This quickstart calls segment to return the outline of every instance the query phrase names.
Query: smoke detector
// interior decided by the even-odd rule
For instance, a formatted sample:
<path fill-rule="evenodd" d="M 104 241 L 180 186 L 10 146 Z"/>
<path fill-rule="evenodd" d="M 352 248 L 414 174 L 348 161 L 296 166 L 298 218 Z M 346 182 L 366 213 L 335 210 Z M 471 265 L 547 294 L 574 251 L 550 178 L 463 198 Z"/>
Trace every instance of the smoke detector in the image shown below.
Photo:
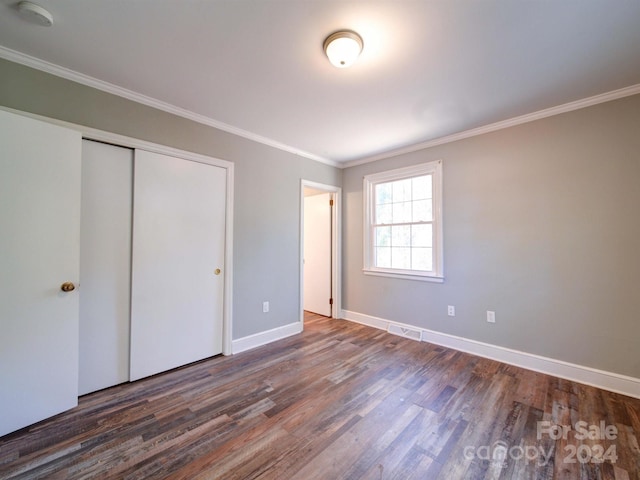
<path fill-rule="evenodd" d="M 17 5 L 18 12 L 25 20 L 38 25 L 50 27 L 53 23 L 53 17 L 49 11 L 37 4 L 27 1 L 20 1 Z"/>

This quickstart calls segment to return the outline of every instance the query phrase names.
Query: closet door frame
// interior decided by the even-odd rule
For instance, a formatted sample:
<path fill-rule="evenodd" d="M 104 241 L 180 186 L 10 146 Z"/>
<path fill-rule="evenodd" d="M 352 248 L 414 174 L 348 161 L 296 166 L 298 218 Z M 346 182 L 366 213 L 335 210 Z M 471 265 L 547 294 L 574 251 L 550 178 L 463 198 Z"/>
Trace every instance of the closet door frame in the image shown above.
<path fill-rule="evenodd" d="M 80 132 L 83 139 L 98 141 L 133 149 L 138 149 L 221 167 L 226 170 L 225 239 L 224 269 L 223 324 L 223 335 L 222 355 L 232 355 L 232 326 L 233 312 L 232 308 L 233 290 L 233 217 L 234 195 L 234 164 L 228 161 L 133 138 L 43 116 L 0 106 L 3 110 L 68 128 Z"/>

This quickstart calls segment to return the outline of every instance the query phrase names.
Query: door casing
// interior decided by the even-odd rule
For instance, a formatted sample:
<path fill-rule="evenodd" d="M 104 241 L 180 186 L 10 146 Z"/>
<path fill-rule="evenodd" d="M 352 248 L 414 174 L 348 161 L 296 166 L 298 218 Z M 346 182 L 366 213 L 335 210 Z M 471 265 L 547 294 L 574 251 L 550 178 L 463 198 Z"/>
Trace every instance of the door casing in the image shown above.
<path fill-rule="evenodd" d="M 331 298 L 333 298 L 332 318 L 342 318 L 341 288 L 342 266 L 341 244 L 342 202 L 342 188 L 335 186 L 302 179 L 300 189 L 300 241 L 299 250 L 300 254 L 299 265 L 300 291 L 299 308 L 300 314 L 299 321 L 304 325 L 304 214 L 304 193 L 305 187 L 314 189 L 333 194 L 334 205 L 333 206 L 331 244 L 332 255 L 331 276 Z"/>

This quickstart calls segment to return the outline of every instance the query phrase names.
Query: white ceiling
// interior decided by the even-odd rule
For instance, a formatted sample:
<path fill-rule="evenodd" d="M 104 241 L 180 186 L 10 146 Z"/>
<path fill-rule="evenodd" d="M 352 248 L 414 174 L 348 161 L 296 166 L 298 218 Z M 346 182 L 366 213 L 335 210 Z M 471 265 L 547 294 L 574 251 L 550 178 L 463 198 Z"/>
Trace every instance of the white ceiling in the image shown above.
<path fill-rule="evenodd" d="M 389 0 L 383 1 L 277 0 L 33 0 L 53 13 L 54 25 L 48 28 L 28 23 L 17 15 L 16 0 L 0 0 L 0 54 L 9 59 L 16 51 L 145 96 L 214 125 L 315 159 L 350 162 L 618 89 L 640 84 L 640 0 Z M 321 47 L 326 35 L 343 28 L 355 30 L 364 38 L 364 53 L 351 69 L 337 69 L 329 64 Z"/>

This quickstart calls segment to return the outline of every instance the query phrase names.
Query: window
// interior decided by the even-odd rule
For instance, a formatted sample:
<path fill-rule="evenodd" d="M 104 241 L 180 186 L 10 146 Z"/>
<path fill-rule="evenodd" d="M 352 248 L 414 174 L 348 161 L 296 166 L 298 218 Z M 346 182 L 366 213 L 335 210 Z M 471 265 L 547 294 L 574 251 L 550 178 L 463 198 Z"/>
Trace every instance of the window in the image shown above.
<path fill-rule="evenodd" d="M 439 282 L 443 282 L 442 251 L 442 160 L 419 165 L 365 176 L 364 181 L 364 203 L 365 207 L 364 222 L 364 274 L 370 274 Z"/>

